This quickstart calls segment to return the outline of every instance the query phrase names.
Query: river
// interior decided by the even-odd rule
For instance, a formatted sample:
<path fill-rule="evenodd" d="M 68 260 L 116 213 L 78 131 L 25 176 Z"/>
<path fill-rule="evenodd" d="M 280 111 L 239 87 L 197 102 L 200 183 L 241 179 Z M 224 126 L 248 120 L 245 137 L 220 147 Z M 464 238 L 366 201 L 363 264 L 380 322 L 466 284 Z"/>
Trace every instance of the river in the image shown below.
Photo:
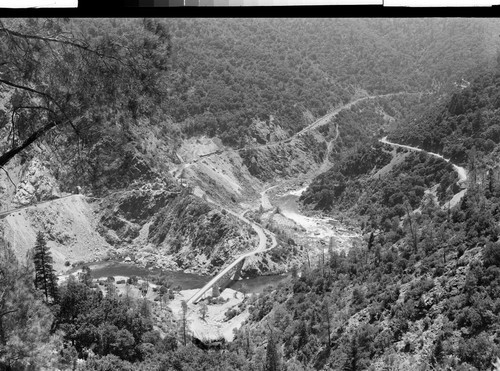
<path fill-rule="evenodd" d="M 185 273 L 181 271 L 170 271 L 166 270 L 145 268 L 134 264 L 116 261 L 109 261 L 105 262 L 92 263 L 88 265 L 91 269 L 92 277 L 97 279 L 112 276 L 124 276 L 129 277 L 134 275 L 143 278 L 150 276 L 167 275 L 173 287 L 181 286 L 183 290 L 196 289 L 201 288 L 213 278 L 213 276 L 207 276 L 190 273 Z M 275 287 L 281 282 L 285 281 L 290 277 L 289 273 L 284 275 L 273 275 L 252 277 L 233 282 L 228 287 L 241 292 L 242 288 L 249 293 L 262 293 L 267 286 Z M 68 272 L 73 274 L 78 268 L 74 268 Z"/>
<path fill-rule="evenodd" d="M 324 217 L 318 218 L 305 216 L 299 211 L 298 202 L 301 194 L 305 191 L 307 187 L 305 187 L 298 190 L 288 192 L 282 195 L 277 197 L 276 202 L 280 209 L 282 215 L 291 220 L 305 229 L 305 237 L 314 238 L 324 240 L 328 240 L 331 236 L 344 242 L 351 238 L 357 237 L 357 233 L 348 233 L 343 227 L 339 221 L 333 218 Z"/>

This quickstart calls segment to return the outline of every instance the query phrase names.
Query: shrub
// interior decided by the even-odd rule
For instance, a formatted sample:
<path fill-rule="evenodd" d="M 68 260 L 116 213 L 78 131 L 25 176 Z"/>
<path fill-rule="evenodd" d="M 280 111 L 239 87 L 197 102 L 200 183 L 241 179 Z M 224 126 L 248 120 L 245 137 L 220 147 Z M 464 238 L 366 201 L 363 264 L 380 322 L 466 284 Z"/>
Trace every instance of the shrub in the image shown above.
<path fill-rule="evenodd" d="M 499 243 L 487 242 L 484 248 L 483 253 L 483 264 L 487 267 L 492 265 L 499 266 L 500 266 L 500 247 Z"/>
<path fill-rule="evenodd" d="M 129 277 L 127 281 L 129 284 L 136 285 L 138 282 L 138 277 L 134 275 L 134 276 Z"/>

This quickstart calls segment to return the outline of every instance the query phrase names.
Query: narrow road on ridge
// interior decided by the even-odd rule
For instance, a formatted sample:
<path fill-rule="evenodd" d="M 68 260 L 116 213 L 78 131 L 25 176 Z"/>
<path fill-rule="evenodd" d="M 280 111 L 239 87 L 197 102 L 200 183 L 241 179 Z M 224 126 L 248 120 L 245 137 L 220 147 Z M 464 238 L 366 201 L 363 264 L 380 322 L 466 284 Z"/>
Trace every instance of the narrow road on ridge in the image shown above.
<path fill-rule="evenodd" d="M 453 168 L 457 173 L 460 180 L 456 183 L 466 188 L 466 182 L 468 178 L 466 169 L 450 162 L 450 160 L 445 158 L 441 155 L 436 153 L 426 151 L 419 148 L 406 145 L 399 144 L 388 141 L 386 136 L 378 141 L 396 147 L 407 149 L 413 151 L 421 152 L 425 152 L 435 157 L 442 159 L 447 162 L 452 164 Z M 454 195 L 452 199 L 444 204 L 443 207 L 445 209 L 450 208 L 454 206 L 459 203 L 462 198 L 465 194 L 468 189 L 464 188 L 461 191 Z"/>
<path fill-rule="evenodd" d="M 255 146 L 249 146 L 237 149 L 223 149 L 198 156 L 201 158 L 223 153 L 224 152 L 234 151 L 237 152 L 247 150 L 253 150 L 270 147 L 290 142 L 301 135 L 327 123 L 342 111 L 350 108 L 354 105 L 362 101 L 379 98 L 401 95 L 420 95 L 425 93 L 419 93 L 400 92 L 396 93 L 392 93 L 379 95 L 371 95 L 359 98 L 329 112 L 295 134 L 288 138 L 274 142 L 272 142 Z M 199 160 L 197 159 L 192 162 L 196 162 Z"/>
<path fill-rule="evenodd" d="M 13 209 L 2 211 L 0 213 L 0 219 L 2 219 L 12 213 L 26 209 L 39 206 L 40 205 L 52 202 L 70 197 L 77 196 L 84 196 L 80 194 L 71 194 L 64 196 L 60 197 L 49 200 L 44 201 L 34 204 L 28 205 Z"/>
<path fill-rule="evenodd" d="M 424 150 L 417 147 L 413 147 L 411 146 L 394 143 L 387 140 L 387 136 L 385 137 L 380 139 L 379 141 L 386 144 L 397 147 L 403 148 L 414 151 L 421 152 L 425 152 L 435 157 L 442 159 L 447 162 L 452 164 L 459 177 L 459 182 L 457 183 L 462 183 L 466 181 L 467 179 L 467 172 L 465 168 L 461 167 L 450 162 L 450 160 L 443 157 L 442 155 Z"/>

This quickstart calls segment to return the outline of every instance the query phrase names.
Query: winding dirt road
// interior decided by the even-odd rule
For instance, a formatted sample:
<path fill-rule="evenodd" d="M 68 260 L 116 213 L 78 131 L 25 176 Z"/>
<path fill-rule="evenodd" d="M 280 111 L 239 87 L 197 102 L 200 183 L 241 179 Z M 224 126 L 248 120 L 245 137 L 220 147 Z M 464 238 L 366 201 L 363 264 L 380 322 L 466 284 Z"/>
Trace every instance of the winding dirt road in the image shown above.
<path fill-rule="evenodd" d="M 468 178 L 466 169 L 450 162 L 450 160 L 445 158 L 441 155 L 436 153 L 426 151 L 417 147 L 414 147 L 391 142 L 387 140 L 387 136 L 378 140 L 385 144 L 395 147 L 407 149 L 412 151 L 421 152 L 425 152 L 433 156 L 441 159 L 449 163 L 451 163 L 454 169 L 457 173 L 459 178 L 458 184 L 465 188 L 461 190 L 461 191 L 454 195 L 452 199 L 443 205 L 443 209 L 450 208 L 458 204 L 467 191 L 466 186 L 466 182 Z"/>
<path fill-rule="evenodd" d="M 188 304 L 196 303 L 204 294 L 228 272 L 244 259 L 258 253 L 268 251 L 277 246 L 277 242 L 273 233 L 265 229 L 244 217 L 245 211 L 240 214 L 226 208 L 216 202 L 205 196 L 205 199 L 251 226 L 256 232 L 259 237 L 259 243 L 255 250 L 241 255 L 217 274 L 213 279 L 188 300 Z M 359 102 L 371 99 L 407 94 L 423 94 L 421 93 L 414 93 L 400 92 L 381 95 L 365 96 L 350 102 L 328 113 L 301 130 L 290 137 L 276 142 L 268 143 L 258 146 L 247 147 L 239 149 L 225 149 L 201 155 L 196 159 L 189 163 L 183 163 L 178 167 L 169 172 L 177 179 L 178 179 L 183 170 L 188 167 L 197 162 L 199 158 L 206 157 L 231 151 L 241 151 L 249 149 L 253 149 L 266 148 L 290 142 L 301 135 L 330 122 L 332 118 L 339 114 L 343 110 L 348 109 Z M 261 192 L 261 204 L 264 209 L 273 208 L 266 194 L 267 191 L 278 186 L 276 185 L 266 189 Z M 310 220 L 304 217 L 296 221 L 309 226 Z M 267 240 L 265 231 L 271 236 L 271 247 L 266 249 Z M 336 130 L 336 137 L 328 145 L 329 150 L 339 135 L 338 124 Z M 322 168 L 328 164 L 328 153 L 324 162 Z M 288 216 L 297 219 L 297 213 L 292 213 Z"/>
<path fill-rule="evenodd" d="M 443 157 L 442 155 L 424 150 L 419 148 L 406 145 L 399 144 L 388 141 L 387 136 L 378 140 L 385 144 L 387 144 L 396 147 L 403 148 L 414 151 L 421 152 L 425 152 L 433 156 L 441 159 L 449 163 L 451 163 L 454 169 L 457 173 L 459 177 L 458 183 L 464 183 L 467 179 L 467 173 L 466 169 L 450 162 L 450 160 Z"/>
<path fill-rule="evenodd" d="M 301 135 L 330 122 L 330 120 L 344 110 L 349 108 L 358 103 L 366 100 L 402 95 L 421 95 L 426 93 L 424 93 L 397 92 L 399 93 L 393 93 L 378 95 L 371 95 L 359 98 L 329 112 L 295 134 L 288 138 L 274 142 L 264 144 L 256 146 L 249 146 L 237 149 L 224 149 L 200 155 L 200 158 L 220 154 L 226 152 L 233 151 L 237 152 L 247 150 L 254 150 L 263 148 L 267 148 L 281 144 L 288 143 L 297 138 Z M 337 131 L 337 137 L 338 135 L 338 129 Z M 196 162 L 197 160 L 192 161 Z"/>
<path fill-rule="evenodd" d="M 71 194 L 69 195 L 68 195 L 53 199 L 44 201 L 38 203 L 25 206 L 13 209 L 7 210 L 0 212 L 0 219 L 2 219 L 12 213 L 26 209 L 36 207 L 40 205 L 48 203 L 67 198 L 77 196 L 84 196 L 80 194 Z"/>

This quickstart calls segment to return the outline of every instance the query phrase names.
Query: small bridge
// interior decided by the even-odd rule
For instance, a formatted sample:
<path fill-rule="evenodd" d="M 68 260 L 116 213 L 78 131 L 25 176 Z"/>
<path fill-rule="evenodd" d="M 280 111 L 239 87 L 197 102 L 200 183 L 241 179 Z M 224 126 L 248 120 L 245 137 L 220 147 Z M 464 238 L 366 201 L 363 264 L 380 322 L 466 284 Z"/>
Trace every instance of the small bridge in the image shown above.
<path fill-rule="evenodd" d="M 258 249 L 241 255 L 237 258 L 230 264 L 221 271 L 204 286 L 194 295 L 187 301 L 187 304 L 196 304 L 200 299 L 204 298 L 206 293 L 208 292 L 216 285 L 223 288 L 228 284 L 230 280 L 237 280 L 239 277 L 246 258 L 247 258 L 256 254 L 269 251 L 278 245 L 275 237 L 271 233 L 272 246 L 266 249 Z M 254 228 L 260 228 L 260 227 L 250 222 Z"/>

